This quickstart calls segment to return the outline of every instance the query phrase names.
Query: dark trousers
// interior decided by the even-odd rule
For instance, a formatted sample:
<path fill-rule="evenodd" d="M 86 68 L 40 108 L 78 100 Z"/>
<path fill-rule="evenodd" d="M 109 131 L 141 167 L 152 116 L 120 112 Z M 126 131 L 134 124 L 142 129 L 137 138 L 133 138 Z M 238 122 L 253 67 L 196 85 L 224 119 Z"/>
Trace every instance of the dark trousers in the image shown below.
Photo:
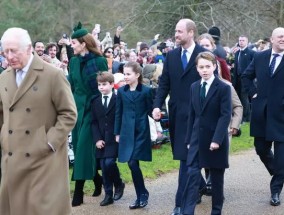
<path fill-rule="evenodd" d="M 122 184 L 122 179 L 121 179 L 119 170 L 115 158 L 101 158 L 100 161 L 100 165 L 102 170 L 103 184 L 106 195 L 108 195 L 112 196 L 113 194 L 113 187 L 117 188 L 121 186 Z"/>
<path fill-rule="evenodd" d="M 182 200 L 186 186 L 188 175 L 187 170 L 188 172 L 188 167 L 186 163 L 186 161 L 182 160 L 181 159 L 180 164 L 178 180 L 178 187 L 175 200 L 175 206 L 177 207 L 181 207 L 182 203 Z M 200 190 L 206 186 L 206 183 L 202 176 L 201 177 L 199 188 Z"/>
<path fill-rule="evenodd" d="M 128 165 L 131 171 L 132 178 L 136 193 L 137 197 L 137 200 L 146 200 L 144 199 L 140 199 L 146 196 L 148 197 L 148 193 L 149 194 L 145 186 L 143 177 L 142 172 L 139 165 L 139 161 L 137 160 L 130 160 L 129 162 L 128 160 Z"/>
<path fill-rule="evenodd" d="M 193 162 L 188 168 L 188 173 L 186 185 L 182 201 L 181 213 L 185 215 L 194 215 L 197 199 L 198 201 L 201 180 L 204 180 L 201 174 L 201 170 L 199 166 L 198 154 L 193 161 Z M 221 215 L 223 205 L 224 189 L 224 175 L 225 169 L 210 168 L 210 172 L 212 185 L 212 206 L 211 215 Z"/>
<path fill-rule="evenodd" d="M 241 75 L 238 75 L 237 82 L 236 91 L 239 97 L 243 107 L 243 121 L 248 122 L 250 121 L 251 109 L 250 107 L 249 96 L 248 94 L 242 86 L 241 79 Z"/>
<path fill-rule="evenodd" d="M 266 141 L 265 138 L 259 137 L 255 137 L 254 140 L 254 144 L 256 152 L 259 156 L 261 160 L 264 164 L 268 171 L 272 176 L 272 178 L 270 184 L 271 193 L 273 194 L 278 193 L 280 194 L 282 190 L 284 181 L 284 142 L 280 142 L 276 141 L 273 142 L 274 146 L 274 155 L 273 153 L 271 149 L 272 149 L 272 141 Z"/>

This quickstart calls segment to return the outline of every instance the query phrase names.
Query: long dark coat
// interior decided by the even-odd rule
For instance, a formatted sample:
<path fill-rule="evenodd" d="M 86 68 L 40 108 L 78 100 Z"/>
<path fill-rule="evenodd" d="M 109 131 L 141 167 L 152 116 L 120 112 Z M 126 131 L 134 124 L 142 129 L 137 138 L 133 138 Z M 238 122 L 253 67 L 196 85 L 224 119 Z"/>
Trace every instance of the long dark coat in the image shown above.
<path fill-rule="evenodd" d="M 102 103 L 102 96 L 100 95 L 96 97 L 92 103 L 92 129 L 94 144 L 99 140 L 103 140 L 105 142 L 105 146 L 101 149 L 96 148 L 96 157 L 99 158 L 117 158 L 118 152 L 118 144 L 115 140 L 114 129 L 115 119 L 116 99 L 116 95 L 113 93 L 108 105 L 107 109 L 105 109 Z"/>
<path fill-rule="evenodd" d="M 231 118 L 231 91 L 230 86 L 221 81 L 217 78 L 215 78 L 210 87 L 204 102 L 203 108 L 201 107 L 200 98 L 200 87 L 201 81 L 198 81 L 193 84 L 190 91 L 191 97 L 189 111 L 189 118 L 186 138 L 186 142 L 189 146 L 187 161 L 187 165 L 190 165 L 198 152 L 200 168 L 206 167 L 207 168 L 228 168 L 229 164 L 228 163 L 229 143 L 228 138 L 228 128 Z M 220 145 L 219 149 L 213 151 L 209 150 L 211 142 L 217 143 Z"/>
<path fill-rule="evenodd" d="M 129 85 L 119 88 L 117 94 L 116 108 L 115 129 L 115 134 L 120 135 L 118 161 L 121 162 L 126 162 L 131 159 L 136 160 L 151 161 L 152 159 L 151 142 L 148 115 L 151 114 L 152 108 L 152 98 L 151 89 L 139 83 L 135 91 L 130 91 Z"/>
<path fill-rule="evenodd" d="M 186 129 L 188 118 L 188 112 L 190 97 L 189 93 L 191 84 L 196 81 L 200 79 L 200 77 L 196 69 L 195 59 L 198 54 L 206 50 L 197 44 L 196 44 L 195 48 L 185 70 L 183 69 L 181 59 L 181 48 L 174 49 L 168 53 L 165 61 L 163 71 L 159 81 L 159 85 L 156 96 L 154 104 L 154 108 L 157 107 L 161 109 L 168 94 L 170 95 L 170 99 L 168 103 L 169 111 L 169 125 L 170 137 L 172 146 L 173 154 L 174 159 L 179 160 L 186 160 L 187 156 L 187 148 L 185 143 L 185 139 Z"/>
<path fill-rule="evenodd" d="M 243 75 L 242 78 L 244 86 L 249 93 L 250 97 L 257 93 L 257 97 L 252 99 L 252 111 L 250 128 L 250 132 L 251 136 L 258 137 L 265 137 L 267 141 L 275 141 L 284 142 L 284 87 L 283 83 L 284 77 L 284 59 L 282 56 L 282 60 L 274 73 L 272 77 L 270 77 L 269 68 L 271 52 L 271 49 L 262 52 L 256 53 L 253 60 Z M 257 80 L 257 87 L 254 83 L 255 77 Z"/>
<path fill-rule="evenodd" d="M 96 147 L 93 141 L 91 126 L 91 101 L 94 96 L 99 95 L 99 92 L 96 85 L 96 77 L 98 71 L 108 71 L 107 62 L 105 58 L 97 55 L 92 59 L 89 60 L 95 62 L 95 64 L 92 72 L 86 71 L 84 65 L 80 61 L 80 57 L 75 57 L 71 58 L 70 65 L 69 77 L 68 78 L 70 82 L 73 95 L 76 103 L 78 114 L 78 119 L 75 127 L 72 132 L 72 142 L 74 149 L 75 156 L 75 160 L 73 170 L 72 180 L 91 180 L 95 176 L 96 170 L 96 160 L 95 156 L 96 151 Z M 92 88 L 90 85 L 91 83 L 95 85 Z"/>

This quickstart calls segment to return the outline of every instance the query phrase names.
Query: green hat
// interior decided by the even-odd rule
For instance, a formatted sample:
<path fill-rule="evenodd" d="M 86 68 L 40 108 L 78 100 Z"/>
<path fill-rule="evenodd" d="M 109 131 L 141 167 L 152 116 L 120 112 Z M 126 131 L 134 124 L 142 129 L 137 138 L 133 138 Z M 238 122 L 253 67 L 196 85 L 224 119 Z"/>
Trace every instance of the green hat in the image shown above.
<path fill-rule="evenodd" d="M 71 37 L 72 39 L 77 38 L 79 38 L 85 36 L 87 33 L 88 35 L 88 30 L 82 27 L 82 25 L 80 21 L 77 26 L 73 29 L 73 33 Z"/>

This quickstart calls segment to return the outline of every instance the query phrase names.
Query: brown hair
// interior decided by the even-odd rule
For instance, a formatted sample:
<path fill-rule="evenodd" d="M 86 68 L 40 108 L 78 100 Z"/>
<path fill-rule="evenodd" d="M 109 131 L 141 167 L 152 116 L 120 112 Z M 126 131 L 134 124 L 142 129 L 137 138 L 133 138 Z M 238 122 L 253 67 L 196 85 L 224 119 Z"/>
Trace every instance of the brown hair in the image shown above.
<path fill-rule="evenodd" d="M 97 44 L 93 37 L 90 33 L 89 33 L 84 36 L 76 39 L 81 43 L 85 42 L 87 50 L 95 54 L 102 56 L 102 54 L 98 47 L 97 48 Z"/>
<path fill-rule="evenodd" d="M 212 62 L 214 64 L 212 65 L 217 65 L 217 61 L 214 54 L 213 53 L 209 51 L 204 51 L 206 52 L 202 52 L 198 54 L 195 60 L 197 66 L 198 62 L 199 59 L 204 59 Z"/>
<path fill-rule="evenodd" d="M 142 84 L 143 80 L 142 72 L 142 68 L 141 68 L 140 64 L 139 64 L 136 62 L 129 62 L 125 64 L 124 67 L 130 68 L 135 72 L 133 73 L 140 74 L 140 76 L 138 78 L 138 83 Z"/>
<path fill-rule="evenodd" d="M 112 73 L 105 71 L 104 72 L 100 72 L 97 74 L 97 78 L 96 79 L 98 83 L 101 82 L 109 82 L 110 84 L 114 83 L 114 77 Z"/>
<path fill-rule="evenodd" d="M 53 47 L 56 47 L 56 54 L 59 50 L 59 49 L 56 43 L 52 42 L 51 42 L 47 44 L 46 49 L 45 49 L 48 54 L 48 50 Z"/>

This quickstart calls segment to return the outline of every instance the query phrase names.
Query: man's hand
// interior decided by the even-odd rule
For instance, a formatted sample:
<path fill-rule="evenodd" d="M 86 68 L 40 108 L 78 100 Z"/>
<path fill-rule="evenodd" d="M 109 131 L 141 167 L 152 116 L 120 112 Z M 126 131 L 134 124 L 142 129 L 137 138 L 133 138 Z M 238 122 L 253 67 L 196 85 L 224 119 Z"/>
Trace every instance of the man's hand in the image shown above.
<path fill-rule="evenodd" d="M 104 148 L 105 144 L 106 143 L 102 140 L 100 140 L 96 142 L 96 147 L 100 149 Z"/>
<path fill-rule="evenodd" d="M 210 145 L 210 148 L 209 148 L 211 151 L 219 149 L 219 144 L 218 144 L 214 142 L 213 141 Z"/>
<path fill-rule="evenodd" d="M 115 138 L 116 142 L 119 143 L 120 135 L 116 135 Z"/>
<path fill-rule="evenodd" d="M 158 108 L 154 108 L 152 114 L 152 115 L 155 121 L 156 120 L 160 120 L 161 118 L 161 110 Z"/>
<path fill-rule="evenodd" d="M 160 34 L 156 34 L 154 37 L 154 39 L 156 42 L 159 38 Z"/>

